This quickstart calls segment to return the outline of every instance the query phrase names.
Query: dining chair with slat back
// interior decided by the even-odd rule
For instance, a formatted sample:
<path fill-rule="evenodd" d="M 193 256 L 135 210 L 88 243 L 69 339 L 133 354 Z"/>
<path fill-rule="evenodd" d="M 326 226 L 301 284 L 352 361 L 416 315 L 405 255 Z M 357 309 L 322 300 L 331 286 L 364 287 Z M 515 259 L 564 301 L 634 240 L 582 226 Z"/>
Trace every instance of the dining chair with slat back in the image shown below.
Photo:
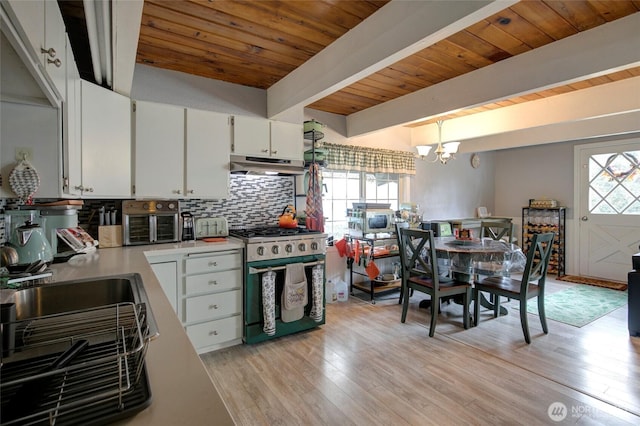
<path fill-rule="evenodd" d="M 499 316 L 500 302 L 500 297 L 504 297 L 519 300 L 520 319 L 525 340 L 529 345 L 531 341 L 528 323 L 527 300 L 537 296 L 537 303 L 538 313 L 544 334 L 548 334 L 548 330 L 544 306 L 544 294 L 546 277 L 553 244 L 554 233 L 534 234 L 528 253 L 521 281 L 510 277 L 498 276 L 489 277 L 474 282 L 473 296 L 474 302 L 474 324 L 478 325 L 480 308 L 479 299 L 480 292 L 486 292 L 494 296 L 493 304 L 494 318 Z"/>
<path fill-rule="evenodd" d="M 433 236 L 433 231 L 416 229 L 401 229 L 399 233 L 400 254 L 402 269 L 402 282 L 403 302 L 401 322 L 405 322 L 409 305 L 410 291 L 416 290 L 429 295 L 431 299 L 431 320 L 429 332 L 430 337 L 434 336 L 440 303 L 441 298 L 457 295 L 463 295 L 463 325 L 466 330 L 469 326 L 469 304 L 471 300 L 471 285 L 466 282 L 451 280 L 441 281 L 438 271 L 438 266 Z"/>
<path fill-rule="evenodd" d="M 480 229 L 480 238 L 488 237 L 494 240 L 504 240 L 506 236 L 506 243 L 511 243 L 513 235 L 513 224 L 508 221 L 482 221 Z"/>

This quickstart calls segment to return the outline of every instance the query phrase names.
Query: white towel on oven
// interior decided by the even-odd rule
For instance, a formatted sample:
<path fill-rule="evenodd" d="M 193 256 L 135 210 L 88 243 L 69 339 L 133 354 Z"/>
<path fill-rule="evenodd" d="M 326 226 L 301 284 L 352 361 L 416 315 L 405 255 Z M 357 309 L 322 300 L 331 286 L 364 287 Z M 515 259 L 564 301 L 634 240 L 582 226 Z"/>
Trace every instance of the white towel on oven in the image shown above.
<path fill-rule="evenodd" d="M 323 318 L 324 286 L 324 269 L 323 265 L 315 265 L 312 270 L 312 306 L 309 317 L 316 322 L 321 322 Z"/>
<path fill-rule="evenodd" d="M 292 263 L 286 265 L 284 287 L 283 286 L 281 309 L 281 320 L 284 322 L 290 322 L 300 320 L 304 315 L 304 309 L 308 302 L 307 280 L 303 263 Z"/>
<path fill-rule="evenodd" d="M 262 294 L 263 316 L 264 321 L 263 326 L 263 330 L 267 335 L 271 336 L 275 335 L 276 331 L 275 308 L 276 273 L 272 271 L 267 271 L 262 276 Z"/>

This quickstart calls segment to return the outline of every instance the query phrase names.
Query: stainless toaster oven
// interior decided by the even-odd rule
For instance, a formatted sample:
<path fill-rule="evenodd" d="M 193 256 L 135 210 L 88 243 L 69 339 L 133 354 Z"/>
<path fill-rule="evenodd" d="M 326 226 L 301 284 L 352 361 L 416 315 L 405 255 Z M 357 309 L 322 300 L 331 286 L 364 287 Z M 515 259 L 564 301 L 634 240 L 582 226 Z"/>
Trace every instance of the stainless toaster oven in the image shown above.
<path fill-rule="evenodd" d="M 137 245 L 161 243 L 175 242 L 180 241 L 179 228 L 179 207 L 177 201 L 167 200 L 125 200 L 122 205 L 123 245 Z"/>

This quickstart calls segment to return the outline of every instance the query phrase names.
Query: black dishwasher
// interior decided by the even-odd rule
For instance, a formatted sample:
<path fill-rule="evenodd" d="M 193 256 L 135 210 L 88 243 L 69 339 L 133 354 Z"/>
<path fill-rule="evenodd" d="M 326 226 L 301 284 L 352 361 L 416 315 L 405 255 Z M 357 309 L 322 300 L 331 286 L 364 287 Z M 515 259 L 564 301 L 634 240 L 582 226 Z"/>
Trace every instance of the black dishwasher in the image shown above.
<path fill-rule="evenodd" d="M 628 273 L 628 328 L 631 336 L 640 336 L 640 253 L 637 253 L 632 256 L 632 261 L 633 271 Z"/>

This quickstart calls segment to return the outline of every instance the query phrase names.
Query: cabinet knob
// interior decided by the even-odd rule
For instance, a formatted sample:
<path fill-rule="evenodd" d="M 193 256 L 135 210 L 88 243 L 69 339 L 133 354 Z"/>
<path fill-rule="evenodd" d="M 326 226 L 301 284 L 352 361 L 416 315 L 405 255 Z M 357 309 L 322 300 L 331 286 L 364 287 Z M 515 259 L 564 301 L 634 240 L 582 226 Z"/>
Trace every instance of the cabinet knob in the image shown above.
<path fill-rule="evenodd" d="M 218 305 L 216 304 L 212 304 L 214 305 L 209 305 L 209 309 L 211 310 L 212 309 L 218 309 Z"/>
<path fill-rule="evenodd" d="M 54 64 L 56 67 L 60 68 L 62 64 L 60 59 L 58 58 L 54 59 L 56 60 L 48 59 L 47 58 L 47 62 L 50 64 Z"/>
<path fill-rule="evenodd" d="M 218 335 L 218 334 L 216 330 L 212 330 L 214 331 L 209 331 L 209 335 L 211 336 L 214 335 Z"/>
<path fill-rule="evenodd" d="M 278 153 L 278 151 L 277 150 L 273 150 L 272 153 L 274 155 Z"/>
<path fill-rule="evenodd" d="M 46 49 L 42 48 L 41 49 L 41 53 L 42 53 L 46 54 L 52 58 L 55 58 L 57 53 L 55 49 L 53 48 Z"/>
<path fill-rule="evenodd" d="M 78 185 L 74 186 L 74 189 L 79 191 L 83 191 L 84 189 L 85 188 L 81 185 Z"/>
<path fill-rule="evenodd" d="M 82 190 L 85 192 L 94 192 L 94 189 L 91 187 L 86 187 Z"/>
<path fill-rule="evenodd" d="M 270 151 L 268 149 L 264 149 L 260 151 L 263 153 L 267 153 Z"/>
<path fill-rule="evenodd" d="M 195 193 L 194 192 L 194 190 L 190 189 L 192 190 L 187 190 L 186 193 L 191 194 Z"/>
<path fill-rule="evenodd" d="M 172 193 L 177 194 L 181 194 L 181 190 L 177 189 L 179 190 L 172 190 Z"/>
<path fill-rule="evenodd" d="M 217 266 L 217 262 L 216 261 L 212 261 L 207 265 L 212 266 Z"/>
<path fill-rule="evenodd" d="M 218 285 L 218 284 L 217 280 L 212 280 L 207 283 L 210 285 Z"/>

